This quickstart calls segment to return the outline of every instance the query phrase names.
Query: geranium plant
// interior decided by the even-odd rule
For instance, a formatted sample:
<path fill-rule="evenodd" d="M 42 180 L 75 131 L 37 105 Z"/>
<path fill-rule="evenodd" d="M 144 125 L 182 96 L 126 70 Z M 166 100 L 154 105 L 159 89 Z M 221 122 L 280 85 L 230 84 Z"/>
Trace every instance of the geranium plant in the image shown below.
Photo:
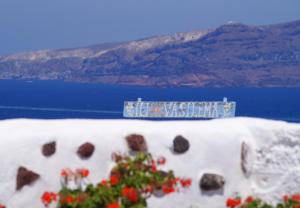
<path fill-rule="evenodd" d="M 191 179 L 175 177 L 173 171 L 164 172 L 164 171 L 158 170 L 158 166 L 165 164 L 166 160 L 164 157 L 160 157 L 155 161 L 149 153 L 144 153 L 140 152 L 133 157 L 131 156 L 114 153 L 112 158 L 116 163 L 112 170 L 109 179 L 104 179 L 97 184 L 88 183 L 86 179 L 90 172 L 86 169 L 80 169 L 73 171 L 68 169 L 62 170 L 61 175 L 62 188 L 57 194 L 52 192 L 45 192 L 42 196 L 42 201 L 46 208 L 55 201 L 55 206 L 61 208 L 143 208 L 147 207 L 147 199 L 154 194 L 158 194 L 162 195 L 180 191 L 183 188 L 188 188 L 191 184 Z M 69 185 L 71 182 L 76 185 L 76 188 L 70 188 Z"/>
<path fill-rule="evenodd" d="M 271 205 L 258 198 L 255 198 L 251 196 L 248 197 L 244 200 L 243 201 L 240 197 L 236 197 L 227 199 L 226 204 L 227 207 L 230 208 L 300 208 L 300 196 L 299 194 L 295 194 L 291 196 L 285 195 L 284 197 L 283 195 L 282 201 L 275 206 Z"/>

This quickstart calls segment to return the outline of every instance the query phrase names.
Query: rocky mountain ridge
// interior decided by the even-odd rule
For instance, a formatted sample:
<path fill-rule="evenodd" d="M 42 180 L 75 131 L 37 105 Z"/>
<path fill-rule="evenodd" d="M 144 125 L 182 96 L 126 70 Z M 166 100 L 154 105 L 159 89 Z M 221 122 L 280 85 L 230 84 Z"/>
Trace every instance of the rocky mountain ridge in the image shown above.
<path fill-rule="evenodd" d="M 157 86 L 164 87 L 168 86 L 213 87 L 300 87 L 300 21 L 262 26 L 252 26 L 236 23 L 229 23 L 214 29 L 200 30 L 172 35 L 158 36 L 130 42 L 94 45 L 89 47 L 71 49 L 51 50 L 23 53 L 0 57 L 0 79 L 40 79 L 44 80 L 57 79 L 68 81 L 134 85 L 147 86 Z"/>

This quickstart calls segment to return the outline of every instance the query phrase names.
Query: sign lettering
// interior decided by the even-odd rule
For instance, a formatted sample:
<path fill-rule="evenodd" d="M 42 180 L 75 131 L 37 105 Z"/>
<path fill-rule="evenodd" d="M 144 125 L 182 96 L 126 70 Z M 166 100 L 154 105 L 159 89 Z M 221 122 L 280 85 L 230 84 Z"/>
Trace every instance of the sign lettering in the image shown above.
<path fill-rule="evenodd" d="M 218 118 L 235 117 L 236 102 L 227 102 L 227 99 L 224 99 L 224 101 L 216 102 L 163 102 L 143 101 L 139 98 L 138 101 L 124 101 L 124 107 L 123 116 L 130 118 Z"/>

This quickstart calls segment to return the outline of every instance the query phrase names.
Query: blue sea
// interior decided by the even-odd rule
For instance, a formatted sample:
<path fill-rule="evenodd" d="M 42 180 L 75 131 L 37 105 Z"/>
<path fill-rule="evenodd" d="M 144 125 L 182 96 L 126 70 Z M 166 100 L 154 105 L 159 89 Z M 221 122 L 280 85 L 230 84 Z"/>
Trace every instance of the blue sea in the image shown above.
<path fill-rule="evenodd" d="M 59 81 L 32 81 L 0 80 L 0 119 L 19 118 L 36 118 L 49 119 L 72 118 L 114 119 L 123 118 L 123 107 L 124 101 L 133 101 L 140 97 L 144 100 L 151 101 L 222 101 L 223 97 L 227 97 L 229 101 L 237 101 L 236 116 L 246 116 L 289 121 L 290 122 L 300 122 L 300 88 L 200 88 L 157 88 L 94 84 L 70 83 Z"/>

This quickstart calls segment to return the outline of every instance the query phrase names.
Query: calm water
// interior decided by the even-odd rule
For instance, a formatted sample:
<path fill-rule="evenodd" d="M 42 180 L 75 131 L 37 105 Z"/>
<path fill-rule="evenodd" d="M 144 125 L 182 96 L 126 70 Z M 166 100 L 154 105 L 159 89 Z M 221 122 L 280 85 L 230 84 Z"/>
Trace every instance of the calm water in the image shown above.
<path fill-rule="evenodd" d="M 230 100 L 237 101 L 237 116 L 246 116 L 277 119 L 295 122 L 300 122 L 300 88 L 296 89 L 250 89 L 246 88 L 236 89 L 231 88 L 225 89 L 202 89 L 180 88 L 167 88 L 163 89 L 139 87 L 118 86 L 95 84 L 88 84 L 66 83 L 59 81 L 35 81 L 31 82 L 25 81 L 9 81 L 5 80 L 0 82 L 0 119 L 17 118 L 44 118 L 48 119 L 61 118 L 122 118 L 123 104 L 124 100 L 135 100 L 139 97 L 151 101 L 157 100 L 162 101 L 221 101 L 225 95 Z"/>

